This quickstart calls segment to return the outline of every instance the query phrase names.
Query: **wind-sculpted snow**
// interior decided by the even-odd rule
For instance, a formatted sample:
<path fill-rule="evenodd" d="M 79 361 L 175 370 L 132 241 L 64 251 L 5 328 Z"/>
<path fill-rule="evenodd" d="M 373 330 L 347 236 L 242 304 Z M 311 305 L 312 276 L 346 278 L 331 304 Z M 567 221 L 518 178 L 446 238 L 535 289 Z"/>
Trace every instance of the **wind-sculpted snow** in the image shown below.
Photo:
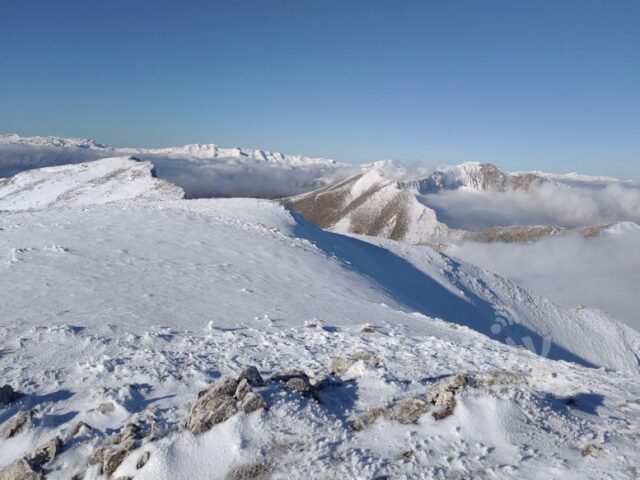
<path fill-rule="evenodd" d="M 428 249 L 385 240 L 378 244 L 321 230 L 272 201 L 241 199 L 220 199 L 117 203 L 0 213 L 0 280 L 4 299 L 0 334 L 0 377 L 22 395 L 0 409 L 0 429 L 22 412 L 29 412 L 18 433 L 0 442 L 0 467 L 20 468 L 22 455 L 32 459 L 36 448 L 59 436 L 63 446 L 34 467 L 52 478 L 100 478 L 100 472 L 139 479 L 249 478 L 261 475 L 276 478 L 376 478 L 437 478 L 590 477 L 625 478 L 638 467 L 636 454 L 640 390 L 636 358 L 638 335 L 598 312 L 565 310 L 518 288 L 506 280 Z M 267 406 L 247 414 L 239 409 L 196 437 L 183 426 L 200 392 L 248 365 L 255 365 L 266 383 L 255 388 Z M 304 371 L 295 378 L 311 378 L 309 392 L 286 387 L 281 380 L 292 368 Z M 431 396 L 433 401 L 407 417 L 399 408 Z M 451 393 L 442 387 L 462 377 L 466 387 Z M 362 417 L 380 411 L 382 416 L 361 427 Z M 589 368 L 585 365 L 608 366 L 611 370 Z"/>
<path fill-rule="evenodd" d="M 0 210 L 20 210 L 60 206 L 97 204 L 128 199 L 163 200 L 180 199 L 185 193 L 179 188 L 155 177 L 151 162 L 143 162 L 127 157 L 117 157 L 83 163 L 30 170 L 0 181 Z"/>

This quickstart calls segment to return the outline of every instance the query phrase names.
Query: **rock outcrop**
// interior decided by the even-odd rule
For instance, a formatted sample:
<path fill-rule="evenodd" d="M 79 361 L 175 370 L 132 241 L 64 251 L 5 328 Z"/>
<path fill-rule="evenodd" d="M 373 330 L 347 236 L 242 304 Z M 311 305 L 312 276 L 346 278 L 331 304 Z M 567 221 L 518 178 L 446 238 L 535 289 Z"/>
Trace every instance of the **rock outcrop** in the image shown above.
<path fill-rule="evenodd" d="M 30 423 L 36 412 L 33 408 L 32 410 L 22 411 L 18 413 L 5 422 L 0 429 L 0 439 L 7 439 L 13 437 L 23 431 Z"/>
<path fill-rule="evenodd" d="M 208 389 L 199 393 L 198 397 L 189 410 L 185 423 L 186 428 L 195 434 L 205 432 L 215 425 L 227 420 L 240 411 L 248 413 L 261 409 L 267 408 L 264 398 L 257 392 L 253 390 L 252 384 L 256 386 L 265 384 L 256 367 L 244 367 L 236 377 L 229 376 L 221 378 Z"/>
<path fill-rule="evenodd" d="M 375 407 L 362 414 L 353 424 L 353 430 L 360 431 L 381 417 L 404 424 L 410 424 L 417 423 L 424 414 L 431 411 L 433 419 L 440 420 L 452 415 L 457 404 L 455 396 L 469 385 L 469 377 L 462 375 L 456 375 L 442 380 L 434 384 L 426 393 L 396 400 L 383 407 Z"/>
<path fill-rule="evenodd" d="M 14 390 L 10 385 L 6 384 L 0 387 L 0 405 L 7 405 L 16 401 L 21 398 L 23 394 L 19 392 Z"/>

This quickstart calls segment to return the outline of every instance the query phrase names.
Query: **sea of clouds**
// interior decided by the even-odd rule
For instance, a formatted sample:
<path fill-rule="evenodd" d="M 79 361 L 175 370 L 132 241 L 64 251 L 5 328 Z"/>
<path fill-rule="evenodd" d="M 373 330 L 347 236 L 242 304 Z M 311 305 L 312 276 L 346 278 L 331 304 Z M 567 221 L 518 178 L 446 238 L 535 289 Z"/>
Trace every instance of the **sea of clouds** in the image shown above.
<path fill-rule="evenodd" d="M 604 185 L 595 185 L 583 184 L 579 187 L 558 183 L 546 183 L 538 187 L 525 191 L 498 192 L 454 190 L 423 196 L 422 201 L 437 212 L 439 218 L 451 227 L 475 231 L 482 230 L 494 226 L 531 225 L 554 225 L 568 228 L 625 221 L 640 223 L 640 188 L 633 184 L 615 183 Z"/>
<path fill-rule="evenodd" d="M 423 196 L 422 201 L 436 210 L 439 218 L 452 227 L 475 231 L 480 231 L 493 226 L 538 225 L 553 225 L 568 228 L 614 224 L 597 237 L 586 238 L 577 231 L 524 244 L 508 243 L 485 243 L 465 241 L 456 246 L 452 253 L 456 256 L 506 277 L 529 290 L 567 307 L 583 305 L 603 310 L 635 328 L 640 330 L 640 216 L 640 188 L 634 183 L 579 182 L 575 183 L 550 182 L 526 191 L 495 192 L 454 190 Z"/>
<path fill-rule="evenodd" d="M 629 325 L 640 330 L 640 227 L 636 224 L 628 223 L 614 227 L 597 237 L 586 238 L 577 233 L 544 239 L 528 244 L 517 244 L 465 242 L 457 247 L 452 253 L 456 256 L 513 280 L 522 287 L 567 307 L 583 305 L 603 310 Z"/>

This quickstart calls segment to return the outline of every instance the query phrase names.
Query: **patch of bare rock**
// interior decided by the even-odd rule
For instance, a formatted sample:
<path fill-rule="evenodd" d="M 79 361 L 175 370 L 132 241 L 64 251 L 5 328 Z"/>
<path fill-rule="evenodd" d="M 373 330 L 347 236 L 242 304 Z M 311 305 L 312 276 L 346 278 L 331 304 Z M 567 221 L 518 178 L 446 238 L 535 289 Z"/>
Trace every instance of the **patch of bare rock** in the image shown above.
<path fill-rule="evenodd" d="M 453 414 L 457 404 L 455 396 L 469 386 L 469 378 L 465 375 L 455 375 L 444 379 L 436 383 L 425 393 L 393 401 L 384 406 L 372 408 L 359 417 L 353 424 L 353 430 L 360 431 L 381 417 L 404 424 L 417 423 L 424 413 L 430 412 L 435 420 L 441 420 Z"/>
<path fill-rule="evenodd" d="M 264 385 L 264 381 L 256 367 L 249 366 L 244 368 L 235 376 L 229 376 L 223 377 L 217 381 L 209 388 L 199 393 L 198 397 L 189 410 L 185 423 L 186 428 L 195 434 L 205 432 L 215 425 L 225 421 L 240 411 L 247 413 L 267 408 L 266 402 L 260 393 L 253 388 Z"/>

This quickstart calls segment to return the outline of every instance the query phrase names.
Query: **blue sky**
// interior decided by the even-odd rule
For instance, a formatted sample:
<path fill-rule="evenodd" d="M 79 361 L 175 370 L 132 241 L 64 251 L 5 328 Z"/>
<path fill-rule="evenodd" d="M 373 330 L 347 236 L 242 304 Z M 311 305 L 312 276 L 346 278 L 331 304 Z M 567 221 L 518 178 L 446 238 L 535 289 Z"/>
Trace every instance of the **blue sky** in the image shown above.
<path fill-rule="evenodd" d="M 420 163 L 490 161 L 506 168 L 585 172 L 640 178 L 640 2 L 620 0 L 453 1 L 233 0 L 224 1 L 96 0 L 0 0 L 0 132 L 89 137 L 110 145 L 165 146 L 196 142 L 251 147 L 329 157 L 353 163 L 388 158 Z"/>

